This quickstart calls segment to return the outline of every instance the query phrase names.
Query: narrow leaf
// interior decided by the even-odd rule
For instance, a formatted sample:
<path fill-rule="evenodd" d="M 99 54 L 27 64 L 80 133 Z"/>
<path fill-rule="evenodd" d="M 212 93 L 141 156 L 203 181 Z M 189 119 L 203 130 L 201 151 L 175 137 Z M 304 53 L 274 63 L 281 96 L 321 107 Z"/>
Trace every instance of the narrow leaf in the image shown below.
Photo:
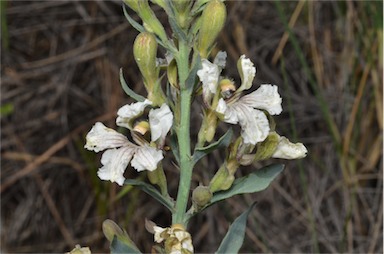
<path fill-rule="evenodd" d="M 143 26 L 134 20 L 128 13 L 126 9 L 126 7 L 123 3 L 123 11 L 125 16 L 128 21 L 137 31 L 141 32 L 145 32 L 146 30 Z M 173 49 L 172 45 L 169 45 L 168 41 L 167 44 L 163 43 L 159 38 L 156 38 L 156 41 L 162 46 L 170 50 L 174 50 Z"/>
<path fill-rule="evenodd" d="M 254 173 L 249 174 L 249 175 L 235 180 L 231 188 L 225 191 L 221 191 L 214 194 L 211 200 L 210 205 L 216 202 L 226 199 L 235 195 L 247 193 L 252 193 L 261 191 L 267 188 L 269 185 L 284 168 L 284 164 L 274 164 L 276 165 L 271 165 L 258 170 Z"/>
<path fill-rule="evenodd" d="M 122 87 L 126 94 L 137 101 L 142 102 L 146 99 L 142 96 L 136 93 L 131 89 L 130 89 L 125 80 L 123 74 L 122 68 L 120 68 L 120 82 Z"/>
<path fill-rule="evenodd" d="M 145 30 L 145 28 L 133 19 L 128 13 L 126 9 L 126 7 L 124 3 L 123 5 L 123 11 L 125 16 L 128 21 L 136 30 L 140 32 L 144 32 Z"/>
<path fill-rule="evenodd" d="M 134 246 L 128 245 L 128 243 L 123 241 L 119 240 L 117 236 L 115 235 L 112 242 L 110 246 L 111 252 L 111 253 L 115 254 L 116 253 L 130 253 L 137 254 L 142 253 Z"/>
<path fill-rule="evenodd" d="M 232 129 L 229 129 L 220 139 L 213 143 L 205 147 L 200 148 L 196 148 L 193 157 L 193 162 L 196 163 L 202 158 L 209 153 L 216 149 L 223 148 L 221 147 L 226 147 L 230 144 L 232 137 L 233 133 Z"/>
<path fill-rule="evenodd" d="M 193 89 L 194 87 L 197 74 L 197 72 L 200 68 L 201 70 L 201 58 L 199 54 L 197 54 L 194 59 L 193 63 L 193 67 L 191 69 L 187 78 L 185 82 L 186 83 L 186 87 L 190 89 Z"/>
<path fill-rule="evenodd" d="M 179 153 L 178 144 L 177 135 L 174 133 L 172 133 L 170 139 L 170 145 L 175 158 L 178 163 L 180 163 L 180 157 Z"/>
<path fill-rule="evenodd" d="M 178 39 L 183 41 L 187 41 L 187 37 L 185 33 L 179 26 L 174 16 L 169 16 L 169 22 L 171 26 L 172 30 L 175 34 Z"/>
<path fill-rule="evenodd" d="M 245 234 L 247 219 L 249 214 L 256 204 L 256 202 L 255 202 L 233 222 L 224 238 L 221 243 L 217 251 L 216 252 L 217 254 L 222 253 L 238 253 L 243 243 Z"/>
<path fill-rule="evenodd" d="M 151 185 L 144 182 L 133 179 L 127 179 L 123 184 L 136 186 L 151 196 L 166 207 L 172 212 L 174 209 L 174 205 L 172 200 L 161 195 L 161 193 Z"/>

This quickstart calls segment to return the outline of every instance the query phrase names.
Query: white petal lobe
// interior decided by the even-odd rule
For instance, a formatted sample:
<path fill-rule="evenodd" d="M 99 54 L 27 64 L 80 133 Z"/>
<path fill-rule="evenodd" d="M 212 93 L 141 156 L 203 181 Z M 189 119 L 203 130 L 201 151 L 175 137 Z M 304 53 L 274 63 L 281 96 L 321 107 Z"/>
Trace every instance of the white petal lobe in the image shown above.
<path fill-rule="evenodd" d="M 197 73 L 202 84 L 203 92 L 203 96 L 206 101 L 209 101 L 212 96 L 212 94 L 215 94 L 217 89 L 218 81 L 220 73 L 217 65 L 212 63 L 205 59 L 203 59 L 202 62 L 202 69 L 198 70 Z"/>
<path fill-rule="evenodd" d="M 224 51 L 219 51 L 216 56 L 214 60 L 214 64 L 221 68 L 222 70 L 225 67 L 226 63 L 227 53 Z"/>
<path fill-rule="evenodd" d="M 153 171 L 157 168 L 157 164 L 163 159 L 163 155 L 161 150 L 158 150 L 152 147 L 146 146 L 142 146 L 137 149 L 135 154 L 131 162 L 131 165 L 139 172 L 145 170 Z"/>
<path fill-rule="evenodd" d="M 307 150 L 305 146 L 301 143 L 294 143 L 290 142 L 287 138 L 283 136 L 279 138 L 279 142 L 276 150 L 272 156 L 273 158 L 290 159 L 298 159 L 306 157 L 307 153 Z"/>
<path fill-rule="evenodd" d="M 151 140 L 154 141 L 160 140 L 159 142 L 162 144 L 173 123 L 173 115 L 168 105 L 164 103 L 160 108 L 150 110 L 149 115 L 149 121 L 151 132 Z"/>
<path fill-rule="evenodd" d="M 267 84 L 262 84 L 256 91 L 244 96 L 239 100 L 243 103 L 251 107 L 266 110 L 269 114 L 274 115 L 279 115 L 282 111 L 282 99 L 278 92 L 278 87 L 274 85 Z"/>
<path fill-rule="evenodd" d="M 86 137 L 86 143 L 84 147 L 89 150 L 97 152 L 110 148 L 115 148 L 120 147 L 129 143 L 128 139 L 122 134 L 112 129 L 107 127 L 103 124 L 101 122 L 97 122 L 92 128 L 89 132 Z"/>
<path fill-rule="evenodd" d="M 242 83 L 240 89 L 241 90 L 245 90 L 249 89 L 252 85 L 252 83 L 256 73 L 256 69 L 250 59 L 246 58 L 245 55 L 242 55 L 239 60 L 240 62 L 240 69 L 239 71 L 242 79 Z"/>
<path fill-rule="evenodd" d="M 126 168 L 133 155 L 135 149 L 131 147 L 122 147 L 118 149 L 109 149 L 103 153 L 101 160 L 102 166 L 99 170 L 97 174 L 101 180 L 108 180 L 112 182 L 115 182 L 121 186 L 123 185 L 125 179 L 123 175 Z"/>
<path fill-rule="evenodd" d="M 266 116 L 263 112 L 246 106 L 239 103 L 237 103 L 232 106 L 233 111 L 237 113 L 237 116 L 242 130 L 241 134 L 244 140 L 244 143 L 256 145 L 254 144 L 264 141 L 268 135 L 270 129 L 268 120 Z"/>
<path fill-rule="evenodd" d="M 116 124 L 121 127 L 130 128 L 129 122 L 133 119 L 142 114 L 147 106 L 152 104 L 152 102 L 146 99 L 144 102 L 140 102 L 132 103 L 128 105 L 125 105 L 120 108 L 117 113 L 118 116 L 116 120 Z"/>

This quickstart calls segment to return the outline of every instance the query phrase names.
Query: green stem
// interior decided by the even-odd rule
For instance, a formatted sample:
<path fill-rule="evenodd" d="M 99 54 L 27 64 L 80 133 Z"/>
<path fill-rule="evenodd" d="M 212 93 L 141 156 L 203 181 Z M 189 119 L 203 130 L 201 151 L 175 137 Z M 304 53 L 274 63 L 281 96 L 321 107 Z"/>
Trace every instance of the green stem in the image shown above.
<path fill-rule="evenodd" d="M 190 121 L 191 99 L 193 89 L 189 88 L 191 84 L 186 84 L 189 70 L 189 60 L 188 58 L 190 50 L 186 44 L 187 43 L 181 41 L 179 45 L 179 54 L 176 58 L 178 68 L 180 84 L 180 122 L 177 131 L 180 159 L 180 175 L 177 199 L 176 202 L 175 212 L 173 215 L 173 224 L 185 224 L 185 214 L 188 201 L 191 182 L 193 167 L 191 156 L 190 139 Z"/>

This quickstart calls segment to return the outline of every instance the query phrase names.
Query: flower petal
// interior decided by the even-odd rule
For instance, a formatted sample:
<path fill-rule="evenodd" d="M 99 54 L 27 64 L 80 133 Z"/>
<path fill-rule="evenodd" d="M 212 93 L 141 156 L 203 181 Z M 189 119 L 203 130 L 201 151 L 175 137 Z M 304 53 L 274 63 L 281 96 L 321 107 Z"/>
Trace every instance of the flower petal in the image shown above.
<path fill-rule="evenodd" d="M 255 145 L 256 143 L 264 141 L 268 135 L 270 129 L 268 120 L 266 116 L 262 111 L 254 109 L 238 102 L 237 102 L 230 106 L 232 114 L 236 114 L 240 125 L 242 130 L 241 135 L 243 138 L 244 143 L 249 144 Z"/>
<path fill-rule="evenodd" d="M 117 113 L 118 115 L 116 122 L 117 125 L 123 127 L 130 129 L 131 127 L 131 121 L 138 116 L 140 116 L 144 111 L 145 107 L 152 104 L 152 102 L 147 99 L 143 102 L 140 102 L 132 103 L 128 105 L 125 105 L 119 109 Z"/>
<path fill-rule="evenodd" d="M 122 134 L 112 129 L 107 127 L 101 122 L 97 122 L 92 128 L 89 132 L 86 137 L 86 143 L 84 148 L 98 152 L 110 148 L 115 148 L 123 146 L 129 143 L 128 139 Z"/>
<path fill-rule="evenodd" d="M 168 105 L 164 103 L 160 108 L 156 109 L 151 109 L 149 113 L 149 121 L 151 132 L 151 139 L 153 142 L 158 140 L 160 138 L 159 143 L 162 145 L 167 134 L 172 126 L 173 122 L 173 115 Z"/>
<path fill-rule="evenodd" d="M 167 230 L 170 228 L 162 228 L 158 226 L 154 226 L 153 228 L 154 232 L 154 238 L 155 242 L 160 243 L 165 240 L 164 235 L 163 237 L 163 232 L 169 231 Z"/>
<path fill-rule="evenodd" d="M 212 96 L 212 94 L 215 94 L 217 89 L 218 81 L 220 73 L 217 65 L 210 62 L 206 59 L 202 59 L 202 69 L 198 70 L 197 73 L 202 83 L 203 93 L 204 100 L 208 103 L 210 103 L 210 100 Z"/>
<path fill-rule="evenodd" d="M 290 159 L 298 159 L 306 157 L 307 153 L 307 150 L 305 146 L 301 143 L 291 143 L 286 137 L 282 136 L 279 138 L 279 142 L 276 150 L 272 156 L 273 158 Z"/>
<path fill-rule="evenodd" d="M 245 55 L 242 55 L 238 61 L 237 66 L 238 66 L 238 70 L 241 77 L 242 83 L 238 90 L 239 91 L 241 91 L 249 89 L 252 85 L 252 83 L 256 73 L 256 69 L 250 59 L 246 58 Z"/>
<path fill-rule="evenodd" d="M 101 160 L 102 166 L 97 173 L 101 180 L 108 180 L 112 182 L 115 182 L 121 186 L 123 185 L 125 179 L 123 175 L 126 168 L 128 164 L 131 160 L 134 153 L 136 149 L 129 146 L 125 146 L 118 149 L 114 148 L 115 149 L 109 149 L 103 153 Z"/>
<path fill-rule="evenodd" d="M 216 56 L 214 60 L 214 64 L 221 68 L 222 70 L 225 67 L 226 63 L 227 53 L 224 51 L 219 51 Z"/>
<path fill-rule="evenodd" d="M 135 154 L 131 162 L 131 165 L 139 172 L 145 170 L 153 171 L 157 168 L 157 164 L 163 159 L 163 155 L 161 150 L 158 150 L 152 147 L 146 146 L 142 146 L 137 149 Z"/>
<path fill-rule="evenodd" d="M 249 94 L 244 96 L 239 100 L 243 103 L 251 107 L 266 110 L 269 114 L 274 115 L 279 115 L 282 111 L 282 99 L 278 92 L 278 87 L 274 85 L 267 84 L 263 84 L 255 91 Z"/>
<path fill-rule="evenodd" d="M 223 115 L 225 114 L 225 112 L 227 109 L 228 108 L 226 103 L 224 99 L 223 98 L 220 98 L 219 102 L 218 100 L 218 104 L 216 108 L 216 112 L 217 112 Z"/>

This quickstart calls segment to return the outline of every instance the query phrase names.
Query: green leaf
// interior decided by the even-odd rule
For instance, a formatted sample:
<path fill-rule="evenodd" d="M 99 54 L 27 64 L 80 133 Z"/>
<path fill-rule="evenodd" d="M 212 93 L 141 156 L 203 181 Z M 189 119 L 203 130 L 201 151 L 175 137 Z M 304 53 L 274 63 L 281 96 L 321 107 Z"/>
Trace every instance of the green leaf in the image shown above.
<path fill-rule="evenodd" d="M 123 5 L 123 11 L 125 16 L 128 21 L 136 30 L 140 32 L 144 32 L 145 30 L 145 28 L 133 19 L 128 13 L 126 9 L 126 7 L 124 3 Z"/>
<path fill-rule="evenodd" d="M 178 144 L 177 135 L 174 133 L 172 133 L 170 139 L 170 145 L 174 156 L 177 162 L 180 163 L 180 158 Z"/>
<path fill-rule="evenodd" d="M 201 70 L 201 58 L 199 54 L 197 54 L 194 58 L 193 65 L 185 82 L 186 83 L 186 87 L 190 89 L 193 89 L 194 87 L 197 74 L 197 72 L 200 68 Z"/>
<path fill-rule="evenodd" d="M 183 41 L 187 41 L 187 36 L 184 31 L 180 28 L 174 16 L 169 16 L 169 22 L 171 26 L 172 30 L 175 34 L 178 39 Z"/>
<path fill-rule="evenodd" d="M 126 185 L 131 185 L 136 186 L 151 196 L 166 207 L 167 207 L 172 213 L 174 209 L 174 205 L 172 200 L 161 195 L 161 193 L 155 188 L 151 185 L 144 182 L 133 179 L 126 179 L 124 183 Z"/>
<path fill-rule="evenodd" d="M 233 133 L 232 129 L 229 129 L 220 139 L 213 143 L 205 147 L 200 148 L 196 148 L 193 157 L 193 162 L 196 163 L 202 158 L 209 153 L 216 149 L 223 148 L 221 147 L 226 147 L 230 144 L 232 137 Z"/>
<path fill-rule="evenodd" d="M 134 246 L 128 245 L 128 243 L 123 241 L 119 240 L 117 236 L 115 235 L 112 242 L 110 246 L 111 252 L 112 253 L 126 253 L 124 254 L 131 253 L 137 254 L 142 253 Z"/>
<path fill-rule="evenodd" d="M 142 96 L 136 93 L 131 89 L 129 87 L 125 81 L 123 74 L 122 68 L 120 68 L 120 82 L 122 87 L 126 94 L 137 101 L 142 102 L 146 99 Z"/>
<path fill-rule="evenodd" d="M 137 31 L 141 32 L 145 32 L 146 30 L 143 26 L 134 20 L 128 13 L 126 9 L 126 7 L 124 3 L 123 5 L 123 11 L 125 16 L 128 21 Z M 167 41 L 166 43 L 168 44 L 162 43 L 164 42 L 159 39 L 160 38 L 156 38 L 156 40 L 158 43 L 159 44 L 165 48 L 169 49 L 170 51 L 175 52 L 173 47 Z"/>
<path fill-rule="evenodd" d="M 250 212 L 254 207 L 257 203 L 255 202 L 233 222 L 224 238 L 221 243 L 217 251 L 216 252 L 217 254 L 222 253 L 238 253 L 243 243 L 245 234 L 247 219 Z"/>
<path fill-rule="evenodd" d="M 209 205 L 231 197 L 235 195 L 247 193 L 252 193 L 261 191 L 267 188 L 270 184 L 277 176 L 278 174 L 282 172 L 284 168 L 284 164 L 274 164 L 276 165 L 271 165 L 258 170 L 254 173 L 252 173 L 247 176 L 240 178 L 236 179 L 230 189 L 223 191 L 218 192 L 214 194 Z"/>

